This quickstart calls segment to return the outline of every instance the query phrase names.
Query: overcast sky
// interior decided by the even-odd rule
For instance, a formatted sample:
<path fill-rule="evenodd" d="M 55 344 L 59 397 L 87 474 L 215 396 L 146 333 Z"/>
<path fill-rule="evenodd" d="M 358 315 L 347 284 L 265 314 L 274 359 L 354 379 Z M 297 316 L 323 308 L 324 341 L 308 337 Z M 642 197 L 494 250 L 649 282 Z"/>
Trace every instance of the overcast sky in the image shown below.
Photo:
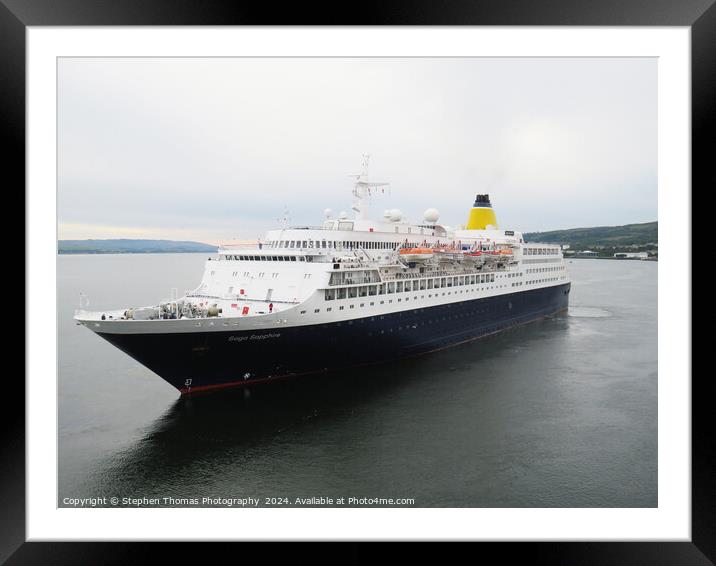
<path fill-rule="evenodd" d="M 653 221 L 657 219 L 657 62 L 654 58 L 258 59 L 78 59 L 59 60 L 59 153 L 58 206 L 60 238 L 166 238 L 214 242 L 258 237 L 275 226 L 287 206 L 290 224 L 321 224 L 324 208 L 350 211 L 351 174 L 360 172 L 361 153 L 371 153 L 371 179 L 391 182 L 391 194 L 373 199 L 374 216 L 380 216 L 385 208 L 400 208 L 410 221 L 420 221 L 426 207 L 438 208 L 442 224 L 463 225 L 476 193 L 489 193 L 501 228 L 529 231 Z"/>

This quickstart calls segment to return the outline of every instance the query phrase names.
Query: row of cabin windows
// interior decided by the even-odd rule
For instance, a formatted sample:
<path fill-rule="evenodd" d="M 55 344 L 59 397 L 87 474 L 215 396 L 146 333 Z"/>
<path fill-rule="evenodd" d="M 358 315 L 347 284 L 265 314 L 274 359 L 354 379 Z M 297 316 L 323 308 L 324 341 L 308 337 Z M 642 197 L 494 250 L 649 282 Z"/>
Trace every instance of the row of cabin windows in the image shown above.
<path fill-rule="evenodd" d="M 295 241 L 283 240 L 281 241 L 270 241 L 266 243 L 267 247 L 277 249 L 327 249 L 342 250 L 365 249 L 381 249 L 394 250 L 402 244 L 394 242 L 362 241 L 347 241 L 307 240 Z"/>
<path fill-rule="evenodd" d="M 528 269 L 527 268 L 526 273 L 534 273 L 549 272 L 560 271 L 564 270 L 564 266 L 557 266 L 559 267 L 539 268 Z"/>
<path fill-rule="evenodd" d="M 524 247 L 524 255 L 553 255 L 558 253 L 558 248 L 550 247 L 552 248 L 540 248 Z"/>
<path fill-rule="evenodd" d="M 523 259 L 522 262 L 524 264 L 537 264 L 556 263 L 564 261 L 560 256 L 556 258 L 534 259 Z"/>
<path fill-rule="evenodd" d="M 542 279 L 534 280 L 527 281 L 527 284 L 535 284 L 551 282 L 566 278 L 565 276 L 562 276 L 558 277 L 546 278 Z"/>
<path fill-rule="evenodd" d="M 451 295 L 452 291 L 432 294 L 428 294 L 427 297 L 430 298 L 442 296 Z M 475 292 L 479 289 L 472 289 L 454 291 L 455 295 L 465 293 Z M 405 297 L 403 298 L 396 298 L 398 303 L 405 301 L 406 302 L 410 302 L 410 297 Z M 423 299 L 427 298 L 425 294 L 419 296 L 417 295 L 413 296 L 413 300 Z M 348 309 L 353 309 L 357 306 L 355 304 L 349 304 Z M 360 308 L 366 307 L 366 303 L 361 303 L 357 305 Z M 380 300 L 379 304 L 384 306 L 386 300 Z M 334 309 L 331 307 L 326 308 L 326 312 L 330 312 Z M 346 306 L 339 306 L 337 310 L 344 310 Z M 369 306 L 375 306 L 376 302 L 370 301 Z M 393 299 L 387 300 L 388 305 L 393 303 Z M 320 313 L 320 309 L 314 309 L 314 313 Z M 306 314 L 307 311 L 303 310 L 299 314 Z"/>
<path fill-rule="evenodd" d="M 227 255 L 226 258 L 228 260 L 251 261 L 293 261 L 291 262 L 300 261 L 305 261 L 305 258 L 302 256 L 285 256 L 243 255 Z"/>
<path fill-rule="evenodd" d="M 342 299 L 408 292 L 429 289 L 489 283 L 495 282 L 495 274 L 479 274 L 481 275 L 458 276 L 383 283 L 376 285 L 330 289 L 325 289 L 325 300 Z"/>

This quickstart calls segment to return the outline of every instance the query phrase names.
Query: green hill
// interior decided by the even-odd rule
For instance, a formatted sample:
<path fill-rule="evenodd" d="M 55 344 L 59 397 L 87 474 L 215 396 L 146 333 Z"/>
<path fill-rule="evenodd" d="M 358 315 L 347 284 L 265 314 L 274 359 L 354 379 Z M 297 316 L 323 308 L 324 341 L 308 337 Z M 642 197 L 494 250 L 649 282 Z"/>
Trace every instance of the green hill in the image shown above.
<path fill-rule="evenodd" d="M 633 246 L 642 246 L 653 243 L 658 243 L 658 222 L 648 222 L 650 223 L 631 224 L 620 226 L 609 226 L 585 228 L 578 228 L 541 232 L 523 233 L 526 242 L 538 242 L 568 244 L 573 248 L 581 249 L 598 246 L 612 247 Z"/>
<path fill-rule="evenodd" d="M 101 254 L 124 253 L 215 253 L 218 247 L 203 243 L 190 241 L 123 239 L 93 240 L 58 240 L 58 254 Z"/>

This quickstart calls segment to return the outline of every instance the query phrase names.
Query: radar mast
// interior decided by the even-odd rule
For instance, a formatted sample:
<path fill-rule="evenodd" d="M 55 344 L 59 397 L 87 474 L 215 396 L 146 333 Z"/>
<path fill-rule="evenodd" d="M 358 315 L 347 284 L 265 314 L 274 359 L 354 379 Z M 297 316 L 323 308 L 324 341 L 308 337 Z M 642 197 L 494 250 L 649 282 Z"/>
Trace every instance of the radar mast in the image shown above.
<path fill-rule="evenodd" d="M 354 197 L 352 208 L 354 210 L 356 219 L 363 220 L 367 218 L 367 213 L 369 206 L 369 201 L 371 194 L 371 190 L 380 187 L 384 187 L 389 185 L 389 183 L 381 182 L 370 182 L 368 173 L 370 154 L 363 154 L 362 169 L 361 173 L 357 175 L 349 175 L 356 178 L 356 181 L 352 193 Z"/>

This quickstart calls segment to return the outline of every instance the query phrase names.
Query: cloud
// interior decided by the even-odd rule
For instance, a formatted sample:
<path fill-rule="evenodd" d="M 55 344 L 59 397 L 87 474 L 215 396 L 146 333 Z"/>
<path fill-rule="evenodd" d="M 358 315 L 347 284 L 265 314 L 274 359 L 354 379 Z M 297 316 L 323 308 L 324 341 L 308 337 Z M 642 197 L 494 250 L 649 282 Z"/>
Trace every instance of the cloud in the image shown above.
<path fill-rule="evenodd" d="M 656 60 L 644 58 L 266 59 L 92 59 L 60 59 L 58 114 L 58 209 L 61 235 L 66 226 L 99 226 L 157 234 L 177 233 L 214 238 L 250 237 L 276 225 L 285 205 L 296 224 L 318 224 L 323 209 L 350 210 L 350 173 L 358 172 L 361 152 L 372 152 L 372 177 L 392 183 L 391 195 L 375 202 L 376 213 L 396 206 L 416 221 L 430 205 L 439 208 L 444 222 L 453 225 L 463 223 L 475 193 L 490 191 L 501 225 L 526 230 L 648 221 L 656 218 Z"/>

